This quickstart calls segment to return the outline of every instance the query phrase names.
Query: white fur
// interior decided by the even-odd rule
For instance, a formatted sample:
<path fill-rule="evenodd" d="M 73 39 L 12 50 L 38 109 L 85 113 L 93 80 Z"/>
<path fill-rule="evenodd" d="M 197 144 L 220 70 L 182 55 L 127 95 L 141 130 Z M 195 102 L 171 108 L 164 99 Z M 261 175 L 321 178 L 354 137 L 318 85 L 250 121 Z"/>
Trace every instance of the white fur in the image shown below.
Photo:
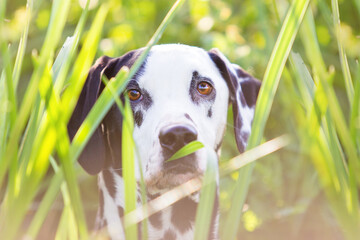
<path fill-rule="evenodd" d="M 117 204 L 108 192 L 106 187 L 105 184 L 102 173 L 100 173 L 98 179 L 98 184 L 99 188 L 103 191 L 104 203 L 104 217 L 107 221 L 107 228 L 109 235 L 114 240 L 121 240 L 125 239 L 125 237 L 120 217 L 117 213 L 118 213 L 118 209 L 117 206 L 125 206 L 122 204 Z M 118 197 L 115 199 L 123 199 Z"/>

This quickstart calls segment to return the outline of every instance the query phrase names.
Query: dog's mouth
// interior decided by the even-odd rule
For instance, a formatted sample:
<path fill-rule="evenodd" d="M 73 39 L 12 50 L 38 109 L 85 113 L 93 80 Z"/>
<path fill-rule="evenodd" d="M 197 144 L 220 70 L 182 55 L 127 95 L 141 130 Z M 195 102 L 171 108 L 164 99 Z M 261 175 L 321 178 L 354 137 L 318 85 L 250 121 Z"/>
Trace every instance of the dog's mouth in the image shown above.
<path fill-rule="evenodd" d="M 194 178 L 199 177 L 203 174 L 197 166 L 195 157 L 190 155 L 186 157 L 164 163 L 163 168 L 159 173 L 153 176 L 150 180 L 146 182 L 147 187 L 150 192 L 157 192 L 167 190 L 173 188 L 182 184 Z"/>
<path fill-rule="evenodd" d="M 171 165 L 167 167 L 166 165 L 164 169 L 164 170 L 166 173 L 167 174 L 175 174 L 173 175 L 180 174 L 185 174 L 189 173 L 196 172 L 196 168 L 193 166 L 192 165 L 190 166 L 185 163 L 179 163 L 177 164 Z"/>

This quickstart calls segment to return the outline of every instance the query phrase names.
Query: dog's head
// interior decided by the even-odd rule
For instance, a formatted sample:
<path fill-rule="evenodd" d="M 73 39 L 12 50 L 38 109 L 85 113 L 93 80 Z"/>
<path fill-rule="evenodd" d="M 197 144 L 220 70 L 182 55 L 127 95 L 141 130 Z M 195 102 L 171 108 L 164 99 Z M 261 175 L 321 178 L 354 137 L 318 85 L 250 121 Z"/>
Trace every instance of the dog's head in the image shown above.
<path fill-rule="evenodd" d="M 178 185 L 195 176 L 203 174 L 206 166 L 206 155 L 204 148 L 186 157 L 169 162 L 167 159 L 188 143 L 195 140 L 202 142 L 205 146 L 218 152 L 222 141 L 227 119 L 227 111 L 229 103 L 233 104 L 234 127 L 237 145 L 240 152 L 244 151 L 248 137 L 250 133 L 256 99 L 261 83 L 236 65 L 231 64 L 218 50 L 213 49 L 208 52 L 196 47 L 172 44 L 155 46 L 151 50 L 146 60 L 138 72 L 128 84 L 126 90 L 120 98 L 125 94 L 129 97 L 135 120 L 135 126 L 133 135 L 141 161 L 144 177 L 148 188 L 152 193 Z M 121 160 L 122 116 L 115 104 L 103 120 L 101 125 L 94 134 L 80 157 L 79 161 L 83 168 L 91 174 L 95 174 L 108 167 L 121 169 Z M 68 126 L 70 137 L 74 136 L 81 123 L 85 118 L 104 87 L 101 80 L 102 74 L 109 78 L 114 77 L 123 66 L 131 67 L 143 50 L 139 49 L 128 53 L 118 58 L 101 57 L 91 69 L 72 117 Z"/>

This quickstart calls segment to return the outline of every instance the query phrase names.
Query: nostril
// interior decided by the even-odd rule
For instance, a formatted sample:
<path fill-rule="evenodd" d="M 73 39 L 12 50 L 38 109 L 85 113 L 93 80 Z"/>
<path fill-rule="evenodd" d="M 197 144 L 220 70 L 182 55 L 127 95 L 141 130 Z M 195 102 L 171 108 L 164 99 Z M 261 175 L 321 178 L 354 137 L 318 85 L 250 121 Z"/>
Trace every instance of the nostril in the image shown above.
<path fill-rule="evenodd" d="M 167 146 L 171 146 L 176 140 L 176 138 L 174 134 L 170 132 L 171 133 L 167 133 L 163 135 L 161 136 L 163 137 L 160 137 L 161 144 Z"/>
<path fill-rule="evenodd" d="M 197 134 L 192 132 L 188 132 L 190 133 L 186 133 L 184 137 L 184 141 L 185 145 L 191 142 L 196 140 L 197 138 Z"/>

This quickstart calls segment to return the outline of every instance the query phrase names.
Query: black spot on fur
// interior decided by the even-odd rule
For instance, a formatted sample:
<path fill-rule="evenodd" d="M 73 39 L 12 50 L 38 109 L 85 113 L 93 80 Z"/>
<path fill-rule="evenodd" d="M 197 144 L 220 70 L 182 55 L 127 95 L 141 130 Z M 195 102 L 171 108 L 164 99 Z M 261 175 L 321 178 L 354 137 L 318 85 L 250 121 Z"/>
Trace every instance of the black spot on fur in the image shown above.
<path fill-rule="evenodd" d="M 143 233 L 142 228 L 142 224 L 140 223 L 138 223 L 137 228 L 138 236 L 138 240 L 141 240 L 142 238 L 142 231 Z"/>
<path fill-rule="evenodd" d="M 191 228 L 191 224 L 194 223 L 197 206 L 198 205 L 194 201 L 189 198 L 184 198 L 175 204 L 173 207 L 172 213 L 171 220 L 175 227 L 182 233 L 184 233 Z"/>
<path fill-rule="evenodd" d="M 167 230 L 164 235 L 162 239 L 165 240 L 176 240 L 176 235 L 173 231 L 169 230 Z"/>
<path fill-rule="evenodd" d="M 187 113 L 186 112 L 185 116 L 188 120 L 193 121 L 189 114 Z"/>
<path fill-rule="evenodd" d="M 157 212 L 149 217 L 150 224 L 154 227 L 158 229 L 162 229 L 162 223 L 163 225 L 161 217 L 162 216 L 161 212 Z M 155 194 L 153 195 L 149 193 L 147 193 L 147 200 L 149 201 L 153 200 L 158 197 L 161 195 L 159 194 Z"/>
<path fill-rule="evenodd" d="M 115 186 L 114 177 L 112 173 L 108 170 L 103 170 L 103 172 L 102 172 L 105 184 L 106 187 L 109 193 L 112 198 L 115 198 L 116 189 Z"/>
<path fill-rule="evenodd" d="M 210 227 L 209 232 L 210 230 L 208 237 L 209 240 L 213 240 L 218 239 L 217 232 L 214 231 L 216 222 L 216 219 L 219 214 L 219 201 L 218 194 L 216 193 L 214 201 L 213 210 L 212 214 Z"/>
<path fill-rule="evenodd" d="M 120 167 L 117 169 L 113 169 L 114 173 L 115 173 L 119 176 L 122 177 L 122 169 L 120 164 Z"/>
<path fill-rule="evenodd" d="M 151 225 L 157 229 L 161 229 L 162 227 L 162 223 L 163 225 L 161 217 L 162 216 L 161 212 L 158 212 L 154 214 L 149 217 L 149 222 L 150 220 Z"/>
<path fill-rule="evenodd" d="M 104 200 L 103 191 L 101 190 L 99 190 L 99 218 L 102 219 L 103 219 L 104 213 Z"/>
<path fill-rule="evenodd" d="M 153 200 L 161 195 L 159 193 L 153 194 L 147 193 L 147 197 L 148 201 Z"/>
<path fill-rule="evenodd" d="M 142 89 L 142 94 L 143 98 L 141 103 L 143 106 L 145 110 L 149 109 L 151 106 L 153 102 L 151 97 L 149 93 L 146 90 Z"/>
<path fill-rule="evenodd" d="M 140 111 L 136 111 L 138 112 L 135 112 L 134 116 L 134 120 L 137 126 L 140 127 L 142 125 L 143 119 L 143 113 Z"/>
<path fill-rule="evenodd" d="M 236 107 L 233 107 L 234 122 L 234 126 L 235 136 L 239 152 L 241 153 L 245 151 L 245 146 L 241 136 L 241 129 L 243 125 L 243 120 L 240 111 L 240 109 Z"/>
<path fill-rule="evenodd" d="M 255 106 L 258 94 L 260 89 L 261 83 L 261 82 L 253 78 L 248 76 L 248 78 L 244 81 L 241 82 L 241 86 L 243 95 L 246 102 L 249 107 L 251 107 Z"/>
<path fill-rule="evenodd" d="M 209 108 L 207 116 L 210 118 L 212 117 L 212 108 Z"/>
<path fill-rule="evenodd" d="M 215 150 L 216 153 L 220 148 L 222 144 L 222 140 L 216 145 Z"/>
<path fill-rule="evenodd" d="M 122 216 L 123 218 L 124 213 L 124 209 L 122 207 L 118 206 L 118 213 L 121 219 Z"/>
<path fill-rule="evenodd" d="M 240 91 L 239 96 L 239 102 L 241 102 L 241 104 L 244 108 L 245 107 L 247 103 L 246 102 L 245 98 L 241 91 L 239 90 Z"/>

